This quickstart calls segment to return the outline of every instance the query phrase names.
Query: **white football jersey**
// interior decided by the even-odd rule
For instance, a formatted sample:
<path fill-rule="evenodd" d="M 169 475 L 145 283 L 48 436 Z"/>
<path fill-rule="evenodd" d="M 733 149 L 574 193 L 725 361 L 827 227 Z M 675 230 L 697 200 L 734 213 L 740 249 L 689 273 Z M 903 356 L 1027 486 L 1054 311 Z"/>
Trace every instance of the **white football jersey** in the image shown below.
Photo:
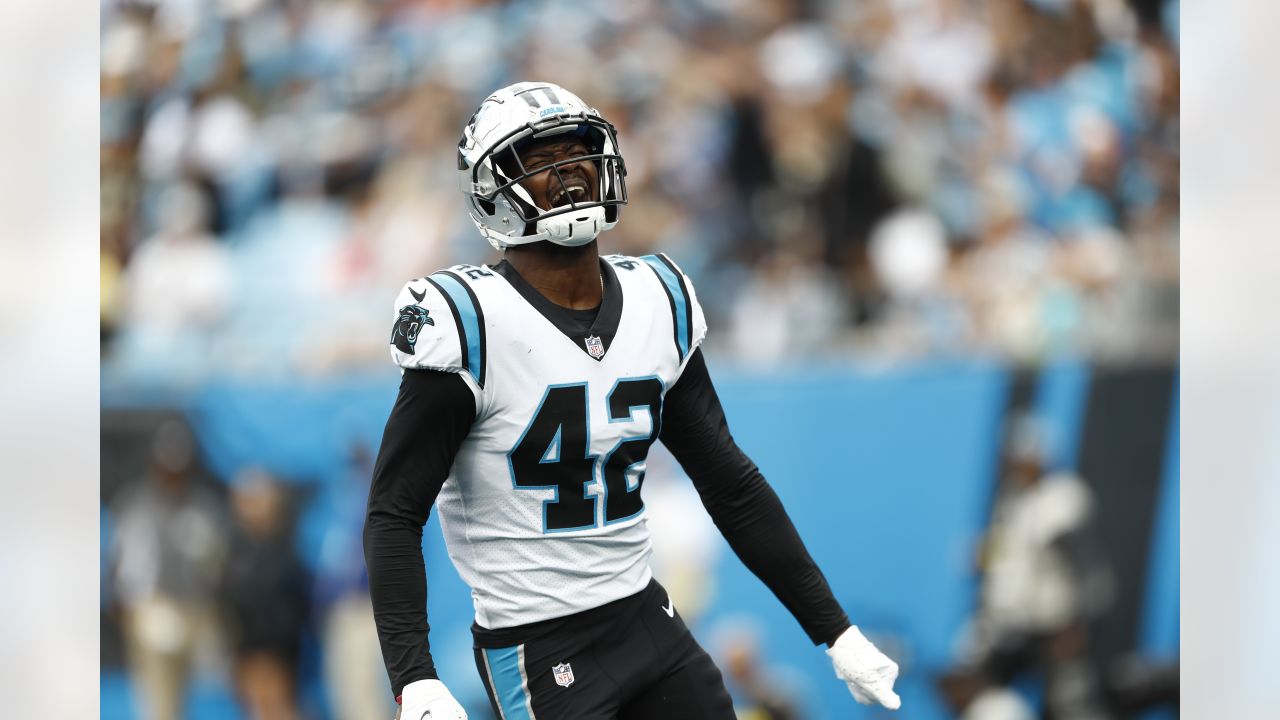
<path fill-rule="evenodd" d="M 475 394 L 477 414 L 437 500 L 437 512 L 450 557 L 472 592 L 477 624 L 490 629 L 508 628 L 580 612 L 640 592 L 651 579 L 649 538 L 640 494 L 647 452 L 659 434 L 663 399 L 705 336 L 705 321 L 689 279 L 665 256 L 628 257 L 613 255 L 601 262 L 604 300 L 588 333 L 572 337 L 570 325 L 553 321 L 558 315 L 517 276 L 506 278 L 500 268 L 460 265 L 408 283 L 398 297 L 391 352 L 396 364 L 407 369 L 431 369 L 459 373 Z"/>

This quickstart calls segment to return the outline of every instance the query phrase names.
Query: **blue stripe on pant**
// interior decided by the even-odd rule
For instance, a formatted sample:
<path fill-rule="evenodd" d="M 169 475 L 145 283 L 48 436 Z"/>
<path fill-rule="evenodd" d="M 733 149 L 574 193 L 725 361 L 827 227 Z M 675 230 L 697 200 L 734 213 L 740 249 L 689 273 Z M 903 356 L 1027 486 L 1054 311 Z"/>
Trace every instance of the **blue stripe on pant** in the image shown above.
<path fill-rule="evenodd" d="M 483 650 L 494 694 L 501 710 L 503 720 L 534 720 L 530 706 L 530 700 L 525 677 L 522 667 L 523 660 L 522 646 Z"/>

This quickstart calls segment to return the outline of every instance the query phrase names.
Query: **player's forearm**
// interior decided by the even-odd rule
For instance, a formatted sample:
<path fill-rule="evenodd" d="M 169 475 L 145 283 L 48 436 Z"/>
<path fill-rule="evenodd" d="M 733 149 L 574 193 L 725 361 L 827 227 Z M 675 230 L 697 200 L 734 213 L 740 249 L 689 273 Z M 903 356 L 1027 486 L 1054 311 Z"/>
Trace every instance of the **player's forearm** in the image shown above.
<path fill-rule="evenodd" d="M 425 568 L 421 550 L 422 530 L 429 512 L 448 474 L 457 450 L 470 429 L 474 416 L 474 402 L 469 389 L 457 375 L 430 371 L 407 371 L 403 376 L 398 397 L 387 422 L 372 479 L 364 531 L 364 550 L 376 623 L 387 671 L 397 696 L 405 684 L 419 680 L 437 678 L 428 643 Z"/>
<path fill-rule="evenodd" d="M 664 408 L 661 439 L 691 477 L 710 516 L 745 565 L 767 585 L 797 619 L 816 644 L 832 642 L 850 623 L 832 594 L 826 580 L 810 556 L 778 498 L 755 465 L 735 443 L 700 350 L 691 359 L 681 379 L 668 394 Z"/>
<path fill-rule="evenodd" d="M 430 652 L 426 608 L 427 593 L 424 560 L 421 551 L 421 528 L 392 517 L 371 513 L 366 523 L 364 534 L 365 551 L 374 615 L 384 660 L 394 693 L 399 696 L 404 685 L 417 680 L 438 678 Z"/>
<path fill-rule="evenodd" d="M 741 482 L 739 492 L 704 499 L 708 512 L 739 558 L 775 595 L 798 621 L 815 644 L 829 644 L 851 624 L 848 617 L 834 596 L 824 576 L 812 558 L 776 494 L 752 464 L 751 471 Z"/>

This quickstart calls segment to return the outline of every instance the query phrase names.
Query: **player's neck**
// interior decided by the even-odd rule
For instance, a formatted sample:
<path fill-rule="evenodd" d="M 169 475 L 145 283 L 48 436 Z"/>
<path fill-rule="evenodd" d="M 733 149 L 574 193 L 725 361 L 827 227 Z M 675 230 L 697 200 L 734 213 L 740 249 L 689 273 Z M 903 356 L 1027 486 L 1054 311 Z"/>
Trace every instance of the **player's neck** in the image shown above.
<path fill-rule="evenodd" d="M 598 307 L 602 301 L 602 285 L 597 244 L 594 240 L 589 244 L 577 247 L 565 247 L 544 241 L 527 245 L 513 246 L 506 250 L 505 258 L 520 276 L 550 301 L 562 307 L 578 310 L 586 310 Z"/>

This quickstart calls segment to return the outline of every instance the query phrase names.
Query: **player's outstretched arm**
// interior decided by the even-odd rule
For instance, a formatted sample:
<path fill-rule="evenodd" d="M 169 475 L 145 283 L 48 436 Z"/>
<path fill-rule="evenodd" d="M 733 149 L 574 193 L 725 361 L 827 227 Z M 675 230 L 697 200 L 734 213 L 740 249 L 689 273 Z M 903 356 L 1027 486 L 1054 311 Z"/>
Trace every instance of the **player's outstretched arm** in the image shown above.
<path fill-rule="evenodd" d="M 470 429 L 475 413 L 475 399 L 470 389 L 457 374 L 423 370 L 405 370 L 398 396 L 386 425 L 373 476 L 364 529 L 364 547 L 375 619 L 385 663 L 395 695 L 403 702 L 404 717 L 417 719 L 428 709 L 439 712 L 458 705 L 438 681 L 429 646 L 426 604 L 426 578 L 421 546 L 422 529 L 460 445 Z M 439 718 L 466 717 L 444 713 Z"/>
<path fill-rule="evenodd" d="M 901 704 L 891 689 L 898 667 L 872 646 L 851 623 L 831 591 L 827 581 L 808 552 L 782 504 L 757 467 L 734 442 L 700 349 L 692 355 L 680 379 L 665 397 L 661 439 L 690 476 L 710 516 L 742 562 L 768 586 L 801 625 L 814 644 L 827 644 L 838 676 L 847 682 L 856 700 L 876 700 L 893 710 Z"/>

